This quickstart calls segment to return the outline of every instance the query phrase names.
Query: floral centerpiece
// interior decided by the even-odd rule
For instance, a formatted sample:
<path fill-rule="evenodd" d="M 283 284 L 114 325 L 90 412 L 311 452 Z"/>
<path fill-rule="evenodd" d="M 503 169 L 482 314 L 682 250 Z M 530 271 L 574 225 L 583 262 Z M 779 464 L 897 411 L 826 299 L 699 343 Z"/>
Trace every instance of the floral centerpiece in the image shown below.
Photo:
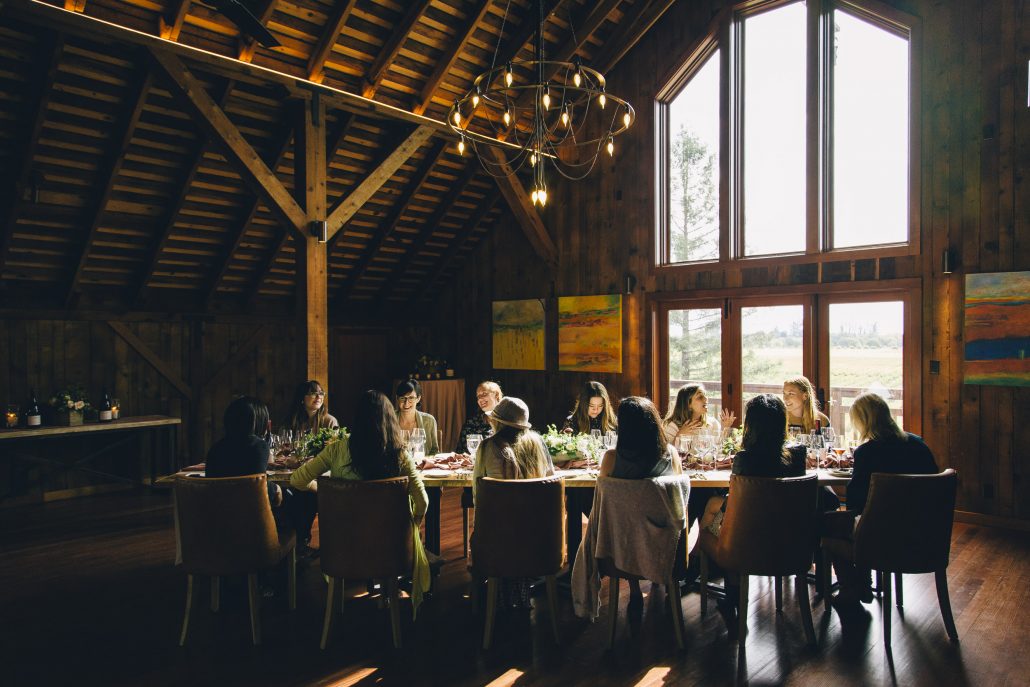
<path fill-rule="evenodd" d="M 343 427 L 335 429 L 324 427 L 316 431 L 305 434 L 301 441 L 300 455 L 303 457 L 313 457 L 322 451 L 325 447 L 346 435 L 346 428 Z"/>
<path fill-rule="evenodd" d="M 562 462 L 574 460 L 579 457 L 588 457 L 587 454 L 595 455 L 601 444 L 592 436 L 587 434 L 577 434 L 562 432 L 557 429 L 555 425 L 547 425 L 547 431 L 542 437 L 545 445 L 555 461 Z"/>
<path fill-rule="evenodd" d="M 732 428 L 727 431 L 720 450 L 721 454 L 725 456 L 731 456 L 739 452 L 741 446 L 742 432 L 741 428 Z"/>
<path fill-rule="evenodd" d="M 55 393 L 49 400 L 49 404 L 53 410 L 56 424 L 68 426 L 77 426 L 83 424 L 83 412 L 90 407 L 85 390 L 80 385 L 71 384 Z"/>
<path fill-rule="evenodd" d="M 440 379 L 448 368 L 448 364 L 446 360 L 428 355 L 422 355 L 415 363 L 412 375 L 415 379 L 421 379 L 425 380 L 436 379 Z"/>

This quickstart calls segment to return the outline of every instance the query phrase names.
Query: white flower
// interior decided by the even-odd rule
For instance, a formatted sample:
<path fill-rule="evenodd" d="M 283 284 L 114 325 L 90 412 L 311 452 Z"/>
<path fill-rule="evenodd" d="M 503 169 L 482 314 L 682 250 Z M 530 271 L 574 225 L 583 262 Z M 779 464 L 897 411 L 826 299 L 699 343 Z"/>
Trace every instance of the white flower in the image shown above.
<path fill-rule="evenodd" d="M 77 410 L 81 410 L 83 409 L 85 404 L 84 401 L 81 401 L 81 400 L 74 403 L 74 408 Z"/>
<path fill-rule="evenodd" d="M 74 402 L 70 399 L 68 399 L 66 403 L 67 407 L 70 409 L 74 408 Z"/>

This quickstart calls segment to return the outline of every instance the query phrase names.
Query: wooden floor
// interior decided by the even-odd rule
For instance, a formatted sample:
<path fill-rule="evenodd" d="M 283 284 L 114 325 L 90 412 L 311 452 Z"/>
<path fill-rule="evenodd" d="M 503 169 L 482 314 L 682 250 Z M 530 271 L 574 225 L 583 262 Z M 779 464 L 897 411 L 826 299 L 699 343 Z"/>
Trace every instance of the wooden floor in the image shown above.
<path fill-rule="evenodd" d="M 297 612 L 288 613 L 283 593 L 263 602 L 264 646 L 250 645 L 244 585 L 223 587 L 221 614 L 208 611 L 206 586 L 202 586 L 186 648 L 176 646 L 185 597 L 185 576 L 173 569 L 174 539 L 168 494 L 143 492 L 94 497 L 45 505 L 0 509 L 0 685 L 408 685 L 728 684 L 857 685 L 1026 685 L 1030 679 L 1030 534 L 956 524 L 949 577 L 961 645 L 949 644 L 939 614 L 931 576 L 906 577 L 904 613 L 894 612 L 893 659 L 881 644 L 879 600 L 870 605 L 870 624 L 844 633 L 836 614 L 815 606 L 818 650 L 806 649 L 791 584 L 785 586 L 784 613 L 774 613 L 770 580 L 753 577 L 746 659 L 738 664 L 736 644 L 728 641 L 718 612 L 701 619 L 697 594 L 684 598 L 687 651 L 677 653 L 662 593 L 647 596 L 643 624 L 630 636 L 623 606 L 617 650 L 605 652 L 607 607 L 596 625 L 575 619 L 567 597 L 560 608 L 561 647 L 551 642 L 545 610 L 501 615 L 493 651 L 481 651 L 481 623 L 471 613 L 461 549 L 458 491 L 444 493 L 443 553 L 448 559 L 435 592 L 414 624 L 405 612 L 404 649 L 396 652 L 390 644 L 389 615 L 366 597 L 350 600 L 325 652 L 318 649 L 326 588 L 317 566 L 301 571 Z"/>

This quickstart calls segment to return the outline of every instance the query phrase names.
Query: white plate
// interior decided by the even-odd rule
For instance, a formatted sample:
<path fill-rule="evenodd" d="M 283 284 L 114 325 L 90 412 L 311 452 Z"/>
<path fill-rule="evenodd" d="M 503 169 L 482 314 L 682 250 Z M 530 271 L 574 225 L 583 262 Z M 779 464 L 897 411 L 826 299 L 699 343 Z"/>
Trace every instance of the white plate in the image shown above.
<path fill-rule="evenodd" d="M 422 471 L 422 475 L 426 477 L 449 477 L 456 476 L 455 472 L 447 470 L 441 469 L 430 469 Z"/>
<path fill-rule="evenodd" d="M 184 474 L 185 477 L 202 477 L 206 474 L 202 472 L 189 472 Z"/>
<path fill-rule="evenodd" d="M 849 478 L 853 476 L 853 469 L 842 469 L 838 470 L 830 470 L 830 474 L 836 477 Z"/>

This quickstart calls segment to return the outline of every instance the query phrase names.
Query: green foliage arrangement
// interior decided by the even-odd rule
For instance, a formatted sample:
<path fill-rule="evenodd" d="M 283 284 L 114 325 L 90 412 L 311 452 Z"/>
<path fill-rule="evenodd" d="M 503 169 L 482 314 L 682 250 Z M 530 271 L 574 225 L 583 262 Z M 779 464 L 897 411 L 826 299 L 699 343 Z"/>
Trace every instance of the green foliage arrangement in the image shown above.
<path fill-rule="evenodd" d="M 301 455 L 305 457 L 312 457 L 318 454 L 327 446 L 345 436 L 347 432 L 345 427 L 341 427 L 337 429 L 333 429 L 325 427 L 313 432 L 304 435 L 300 451 Z"/>
<path fill-rule="evenodd" d="M 56 392 L 49 400 L 49 405 L 59 412 L 80 411 L 90 407 L 87 395 L 82 386 L 77 384 L 69 384 L 64 388 Z"/>

